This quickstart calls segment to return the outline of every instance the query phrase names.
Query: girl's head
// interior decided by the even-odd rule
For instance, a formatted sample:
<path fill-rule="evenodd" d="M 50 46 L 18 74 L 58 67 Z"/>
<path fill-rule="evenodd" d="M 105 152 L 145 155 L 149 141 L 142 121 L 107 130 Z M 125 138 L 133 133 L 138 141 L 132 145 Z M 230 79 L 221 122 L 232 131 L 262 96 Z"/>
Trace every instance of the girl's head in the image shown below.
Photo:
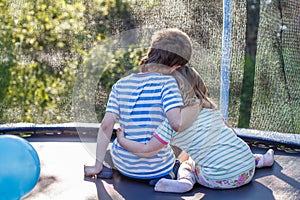
<path fill-rule="evenodd" d="M 173 72 L 172 76 L 173 75 L 177 81 L 179 88 L 181 92 L 184 104 L 187 105 L 194 103 L 198 99 L 199 99 L 201 104 L 206 106 L 203 107 L 207 107 L 214 109 L 217 107 L 209 98 L 208 95 L 208 91 L 206 86 L 204 82 L 197 71 L 194 68 L 186 66 L 182 66 Z"/>
<path fill-rule="evenodd" d="M 164 29 L 157 32 L 153 34 L 151 45 L 148 50 L 147 55 L 141 62 L 142 71 L 148 71 L 147 68 L 155 66 L 161 67 L 162 66 L 167 67 L 171 67 L 177 65 L 183 66 L 183 65 L 187 64 L 191 57 L 192 51 L 192 46 L 191 41 L 188 35 L 178 29 L 174 28 L 167 28 L 169 29 Z"/>

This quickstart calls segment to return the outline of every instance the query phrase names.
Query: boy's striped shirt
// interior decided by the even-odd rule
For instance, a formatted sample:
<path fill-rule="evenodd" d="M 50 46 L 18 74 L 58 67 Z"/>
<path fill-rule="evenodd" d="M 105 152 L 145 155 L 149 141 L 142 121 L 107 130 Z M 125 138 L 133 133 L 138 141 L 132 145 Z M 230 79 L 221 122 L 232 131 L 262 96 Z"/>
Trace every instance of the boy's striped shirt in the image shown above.
<path fill-rule="evenodd" d="M 126 138 L 143 143 L 147 143 L 151 138 L 158 125 L 162 123 L 166 118 L 166 112 L 171 109 L 176 107 L 183 106 L 182 99 L 176 81 L 172 76 L 168 76 L 157 73 L 149 73 L 145 74 L 133 74 L 120 80 L 113 86 L 107 106 L 106 112 L 111 112 L 117 114 L 120 125 L 124 125 Z M 175 158 L 171 147 L 168 145 L 157 154 L 157 155 L 150 158 L 141 158 L 134 155 L 121 147 L 118 143 L 117 139 L 113 142 L 112 151 L 112 157 L 114 164 L 120 172 L 129 177 L 144 179 L 150 179 L 163 176 L 170 173 L 175 162 Z"/>

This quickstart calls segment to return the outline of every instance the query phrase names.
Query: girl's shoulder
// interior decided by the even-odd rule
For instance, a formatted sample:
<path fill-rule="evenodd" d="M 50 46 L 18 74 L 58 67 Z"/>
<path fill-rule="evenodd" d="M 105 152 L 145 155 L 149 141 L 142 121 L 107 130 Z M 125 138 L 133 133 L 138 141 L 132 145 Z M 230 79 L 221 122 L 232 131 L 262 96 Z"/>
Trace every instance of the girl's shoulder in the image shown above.
<path fill-rule="evenodd" d="M 200 115 L 213 115 L 214 117 L 218 117 L 222 119 L 223 118 L 222 115 L 221 111 L 217 109 L 207 108 L 202 108 L 200 112 Z"/>
<path fill-rule="evenodd" d="M 201 112 L 205 112 L 209 113 L 207 112 L 212 113 L 220 113 L 221 115 L 221 111 L 217 109 L 204 107 L 201 109 Z"/>

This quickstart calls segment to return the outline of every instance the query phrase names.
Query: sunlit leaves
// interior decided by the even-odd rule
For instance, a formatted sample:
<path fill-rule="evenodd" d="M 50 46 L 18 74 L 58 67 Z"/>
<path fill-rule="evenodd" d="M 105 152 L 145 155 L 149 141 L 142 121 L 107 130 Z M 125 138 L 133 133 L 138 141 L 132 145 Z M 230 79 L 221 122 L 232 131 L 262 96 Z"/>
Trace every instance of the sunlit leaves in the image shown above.
<path fill-rule="evenodd" d="M 113 21 L 119 13 L 128 14 L 126 3 L 117 3 L 113 0 L 93 0 L 89 1 L 61 0 L 52 1 L 42 0 L 37 1 L 33 0 L 1 0 L 0 5 L 1 12 L 0 15 L 0 75 L 0 123 L 19 122 L 52 123 L 72 121 L 72 112 L 71 108 L 74 83 L 79 68 L 86 56 L 89 56 L 89 51 L 100 42 L 105 40 L 111 32 L 111 26 Z M 117 58 L 122 59 L 122 54 Z"/>

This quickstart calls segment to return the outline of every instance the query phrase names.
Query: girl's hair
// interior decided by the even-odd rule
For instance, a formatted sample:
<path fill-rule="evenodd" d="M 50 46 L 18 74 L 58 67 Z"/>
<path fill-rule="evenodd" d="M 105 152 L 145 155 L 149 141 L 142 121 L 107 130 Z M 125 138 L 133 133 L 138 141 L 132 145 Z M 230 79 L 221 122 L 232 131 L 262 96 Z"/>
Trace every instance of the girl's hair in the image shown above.
<path fill-rule="evenodd" d="M 194 103 L 199 99 L 201 105 L 205 104 L 209 104 L 208 107 L 213 109 L 217 108 L 216 104 L 209 98 L 207 88 L 204 82 L 199 74 L 194 68 L 187 66 L 182 66 L 175 70 L 172 75 L 174 76 L 177 82 L 183 98 L 184 105 L 189 105 Z"/>
<path fill-rule="evenodd" d="M 152 41 L 147 53 L 147 56 L 142 59 L 140 63 L 142 73 L 143 72 L 148 71 L 147 68 L 155 66 L 159 66 L 159 67 L 164 65 L 168 67 L 171 67 L 177 64 L 182 66 L 188 63 L 191 57 L 192 51 L 192 44 L 190 39 L 188 35 L 178 29 L 174 28 L 169 28 L 158 31 L 152 37 Z"/>

